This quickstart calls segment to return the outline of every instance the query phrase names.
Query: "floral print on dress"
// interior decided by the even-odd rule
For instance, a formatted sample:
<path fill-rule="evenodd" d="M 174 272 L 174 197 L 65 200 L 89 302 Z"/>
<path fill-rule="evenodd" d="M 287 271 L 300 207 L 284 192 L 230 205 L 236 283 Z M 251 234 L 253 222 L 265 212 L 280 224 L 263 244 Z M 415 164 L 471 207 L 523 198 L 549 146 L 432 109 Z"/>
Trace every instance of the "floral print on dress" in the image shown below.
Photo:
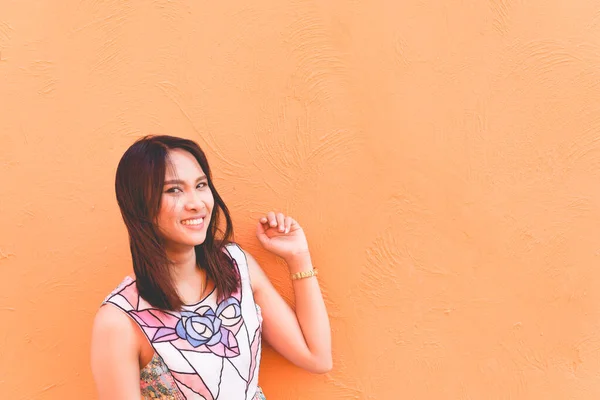
<path fill-rule="evenodd" d="M 167 367 L 157 354 L 155 354 L 149 364 L 144 367 L 140 372 L 140 384 L 142 399 L 145 400 L 157 399 L 168 400 L 185 400 L 182 396 L 174 381 L 174 379 Z"/>
<path fill-rule="evenodd" d="M 261 388 L 259 387 L 258 387 L 253 399 L 254 400 L 266 400 L 265 396 L 264 395 Z"/>

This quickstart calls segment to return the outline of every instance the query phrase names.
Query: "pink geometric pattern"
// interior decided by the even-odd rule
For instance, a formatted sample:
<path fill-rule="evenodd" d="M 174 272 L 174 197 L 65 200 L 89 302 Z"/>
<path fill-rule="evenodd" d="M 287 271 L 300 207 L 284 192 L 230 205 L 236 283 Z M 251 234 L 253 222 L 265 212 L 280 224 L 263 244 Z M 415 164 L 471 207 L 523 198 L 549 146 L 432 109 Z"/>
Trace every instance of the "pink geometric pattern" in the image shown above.
<path fill-rule="evenodd" d="M 103 301 L 118 307 L 128 315 L 138 324 L 166 367 L 184 399 L 200 399 L 211 400 L 235 398 L 252 400 L 259 389 L 257 383 L 258 367 L 260 360 L 262 318 L 259 307 L 254 303 L 244 254 L 237 245 L 230 245 L 225 249 L 232 258 L 240 273 L 241 287 L 227 299 L 218 302 L 215 290 L 197 304 L 184 306 L 181 312 L 166 311 L 154 308 L 139 296 L 134 278 L 128 277 Z"/>

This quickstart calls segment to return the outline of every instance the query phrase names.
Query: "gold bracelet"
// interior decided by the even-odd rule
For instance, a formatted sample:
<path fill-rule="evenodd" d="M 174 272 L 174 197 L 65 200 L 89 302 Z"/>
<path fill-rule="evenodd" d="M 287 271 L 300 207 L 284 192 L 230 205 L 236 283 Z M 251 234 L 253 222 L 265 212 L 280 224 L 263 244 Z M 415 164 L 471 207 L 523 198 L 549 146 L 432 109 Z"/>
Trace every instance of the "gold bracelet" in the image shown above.
<path fill-rule="evenodd" d="M 295 280 L 302 279 L 310 277 L 315 276 L 319 273 L 317 269 L 310 269 L 312 270 L 299 272 L 290 275 L 290 279 Z"/>

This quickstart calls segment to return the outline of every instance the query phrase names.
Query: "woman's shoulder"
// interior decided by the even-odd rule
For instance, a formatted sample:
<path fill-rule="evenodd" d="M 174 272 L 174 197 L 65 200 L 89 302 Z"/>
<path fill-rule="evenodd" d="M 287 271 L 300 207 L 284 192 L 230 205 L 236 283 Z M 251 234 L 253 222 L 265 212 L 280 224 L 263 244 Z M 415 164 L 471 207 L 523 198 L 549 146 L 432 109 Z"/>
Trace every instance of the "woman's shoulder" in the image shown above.
<path fill-rule="evenodd" d="M 241 245 L 236 242 L 228 242 L 224 247 L 224 251 L 239 264 L 241 262 L 246 264 L 247 262 L 248 253 L 243 249 Z"/>
<path fill-rule="evenodd" d="M 253 292 L 255 292 L 263 287 L 268 283 L 268 279 L 258 262 L 252 255 L 250 252 L 244 249 L 237 243 L 231 242 L 225 246 L 231 257 L 235 260 L 242 275 L 242 279 L 245 279 L 249 281 Z"/>
<path fill-rule="evenodd" d="M 113 332 L 118 332 L 122 330 L 128 330 L 133 327 L 131 319 L 128 315 L 118 308 L 110 303 L 104 303 L 97 311 L 94 320 L 93 330 L 98 332 L 105 336 Z"/>
<path fill-rule="evenodd" d="M 105 344 L 114 340 L 118 341 L 129 347 L 133 344 L 136 349 L 139 340 L 138 330 L 135 323 L 127 313 L 119 299 L 132 296 L 137 294 L 137 289 L 135 283 L 135 279 L 131 276 L 127 276 L 105 299 L 97 311 L 93 322 L 92 335 L 92 339 L 95 344 L 103 343 Z"/>
<path fill-rule="evenodd" d="M 118 300 L 120 297 L 128 298 L 132 295 L 137 295 L 137 289 L 134 276 L 126 276 L 110 293 L 108 296 L 106 296 L 96 314 L 94 325 L 98 324 L 101 328 L 121 328 L 131 325 L 131 319 L 127 314 Z"/>
<path fill-rule="evenodd" d="M 229 241 L 223 246 L 226 251 L 229 251 L 233 249 L 235 250 L 236 249 L 242 250 L 242 248 L 240 244 L 236 242 L 232 241 Z"/>
<path fill-rule="evenodd" d="M 111 304 L 105 304 L 98 309 L 93 322 L 91 338 L 91 360 L 92 370 L 97 380 L 102 381 L 108 380 L 116 374 L 120 376 L 128 375 L 128 371 L 139 368 L 139 357 L 141 349 L 141 331 L 134 326 L 134 322 L 121 310 Z"/>

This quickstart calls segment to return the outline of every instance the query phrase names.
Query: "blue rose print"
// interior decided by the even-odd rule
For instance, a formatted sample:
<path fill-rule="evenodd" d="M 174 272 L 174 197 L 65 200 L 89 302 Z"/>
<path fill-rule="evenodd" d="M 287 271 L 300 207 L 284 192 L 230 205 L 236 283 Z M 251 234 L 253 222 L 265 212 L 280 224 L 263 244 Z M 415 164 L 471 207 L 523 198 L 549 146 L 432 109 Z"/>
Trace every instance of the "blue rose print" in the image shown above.
<path fill-rule="evenodd" d="M 193 347 L 198 347 L 205 344 L 209 346 L 216 344 L 220 341 L 222 336 L 220 331 L 221 325 L 221 320 L 217 317 L 212 309 L 209 309 L 202 315 L 193 312 L 185 311 L 181 311 L 181 318 L 178 322 L 175 329 L 178 337 L 188 341 Z"/>
<path fill-rule="evenodd" d="M 219 304 L 217 308 L 216 314 L 222 322 L 223 326 L 230 327 L 238 323 L 241 318 L 241 307 L 240 303 L 238 299 L 234 297 L 230 297 Z"/>

